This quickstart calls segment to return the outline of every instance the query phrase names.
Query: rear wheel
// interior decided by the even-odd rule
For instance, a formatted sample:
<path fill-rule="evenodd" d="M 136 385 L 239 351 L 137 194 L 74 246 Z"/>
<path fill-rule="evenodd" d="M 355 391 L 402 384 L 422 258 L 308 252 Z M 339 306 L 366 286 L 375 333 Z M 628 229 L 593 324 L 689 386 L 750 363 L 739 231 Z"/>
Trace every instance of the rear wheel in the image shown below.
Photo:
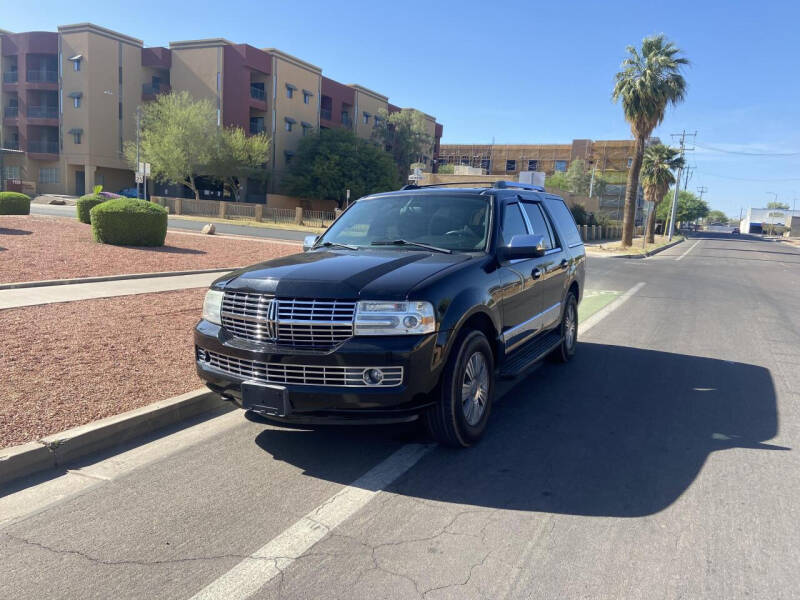
<path fill-rule="evenodd" d="M 578 309 L 577 300 L 574 292 L 569 292 L 567 297 L 560 327 L 560 331 L 562 340 L 558 347 L 551 353 L 550 357 L 557 362 L 567 362 L 574 356 L 576 349 L 578 329 Z"/>
<path fill-rule="evenodd" d="M 494 391 L 494 365 L 492 351 L 486 336 L 481 331 L 469 331 L 459 336 L 445 367 L 439 387 L 439 401 L 427 410 L 425 417 L 426 425 L 433 438 L 441 444 L 454 447 L 469 447 L 478 441 L 484 433 L 489 419 Z"/>

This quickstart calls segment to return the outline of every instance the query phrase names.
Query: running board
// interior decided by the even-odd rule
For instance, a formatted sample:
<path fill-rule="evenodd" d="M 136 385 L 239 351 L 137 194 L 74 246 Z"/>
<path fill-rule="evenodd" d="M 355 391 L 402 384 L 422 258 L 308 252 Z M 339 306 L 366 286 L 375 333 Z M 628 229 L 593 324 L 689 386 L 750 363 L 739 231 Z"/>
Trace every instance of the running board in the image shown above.
<path fill-rule="evenodd" d="M 497 376 L 502 379 L 509 379 L 514 378 L 534 364 L 538 362 L 556 348 L 562 341 L 560 334 L 560 328 L 559 328 L 526 343 L 507 357 Z"/>

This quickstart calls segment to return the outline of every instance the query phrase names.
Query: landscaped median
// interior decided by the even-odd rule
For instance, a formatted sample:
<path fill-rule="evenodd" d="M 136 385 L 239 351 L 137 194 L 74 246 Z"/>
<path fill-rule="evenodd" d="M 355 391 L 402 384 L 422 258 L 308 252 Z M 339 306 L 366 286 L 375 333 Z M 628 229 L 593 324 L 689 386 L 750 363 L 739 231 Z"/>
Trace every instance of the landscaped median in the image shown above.
<path fill-rule="evenodd" d="M 662 251 L 684 241 L 684 236 L 674 236 L 671 243 L 666 236 L 655 236 L 655 243 L 643 245 L 643 241 L 641 237 L 634 239 L 633 244 L 629 247 L 622 246 L 620 241 L 616 241 L 599 244 L 587 244 L 586 249 L 588 255 L 615 257 L 640 258 L 647 257 Z"/>
<path fill-rule="evenodd" d="M 202 387 L 202 383 L 195 373 L 192 328 L 200 317 L 205 289 L 187 290 L 45 305 L 0 311 L 0 330 L 7 333 L 0 348 L 0 379 L 3 383 L 3 392 L 0 398 L 0 448 L 37 440 L 54 433 L 137 408 Z"/>
<path fill-rule="evenodd" d="M 167 234 L 165 245 L 160 247 L 136 247 L 101 244 L 94 241 L 90 227 L 71 219 L 34 215 L 20 216 L 0 216 L 0 283 L 46 280 L 106 275 L 230 268 L 248 265 L 299 251 L 299 245 L 272 241 L 243 240 L 223 237 L 171 232 Z"/>

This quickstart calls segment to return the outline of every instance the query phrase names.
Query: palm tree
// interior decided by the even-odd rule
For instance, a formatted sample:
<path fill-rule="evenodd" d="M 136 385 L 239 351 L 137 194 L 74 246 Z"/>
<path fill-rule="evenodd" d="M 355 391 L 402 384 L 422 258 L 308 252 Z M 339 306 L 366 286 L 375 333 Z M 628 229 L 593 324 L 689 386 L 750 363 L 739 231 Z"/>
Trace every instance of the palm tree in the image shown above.
<path fill-rule="evenodd" d="M 655 128 L 663 121 L 667 105 L 680 103 L 685 97 L 686 83 L 680 71 L 682 65 L 688 65 L 690 61 L 678 55 L 681 51 L 663 35 L 663 34 L 643 38 L 641 52 L 633 46 L 627 47 L 628 56 L 621 65 L 621 71 L 616 74 L 616 81 L 612 96 L 615 102 L 621 100 L 625 116 L 635 140 L 635 150 L 627 181 L 624 210 L 622 246 L 632 245 L 636 202 L 639 180 L 639 175 L 645 148 L 645 143 Z"/>
<path fill-rule="evenodd" d="M 659 203 L 665 196 L 676 180 L 673 171 L 684 166 L 684 159 L 680 154 L 679 150 L 662 144 L 656 144 L 650 146 L 645 150 L 641 167 L 641 178 L 644 189 L 644 196 L 646 201 L 654 203 L 648 218 L 646 230 L 647 243 L 654 243 L 654 230 L 656 209 Z"/>

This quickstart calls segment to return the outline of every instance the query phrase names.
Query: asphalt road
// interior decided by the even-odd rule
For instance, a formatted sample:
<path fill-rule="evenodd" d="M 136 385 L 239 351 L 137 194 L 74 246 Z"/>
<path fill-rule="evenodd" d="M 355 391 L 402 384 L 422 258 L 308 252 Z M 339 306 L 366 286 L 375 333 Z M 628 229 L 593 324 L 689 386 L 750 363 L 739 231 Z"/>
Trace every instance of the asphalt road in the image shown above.
<path fill-rule="evenodd" d="M 220 234 L 250 236 L 289 241 L 302 241 L 309 233 L 304 231 L 276 228 L 247 226 L 225 223 L 215 223 L 216 232 Z M 75 206 L 40 204 L 31 204 L 31 214 L 75 217 Z M 202 221 L 189 220 L 169 215 L 168 229 L 195 231 L 200 231 L 206 223 Z"/>
<path fill-rule="evenodd" d="M 797 598 L 800 585 L 800 404 L 800 251 L 776 242 L 720 235 L 694 238 L 647 260 L 590 259 L 587 290 L 637 290 L 620 298 L 615 309 L 582 334 L 576 358 L 568 365 L 546 365 L 508 387 L 493 413 L 488 438 L 464 452 L 428 446 L 413 427 L 298 430 L 270 426 L 231 410 L 124 451 L 85 462 L 66 473 L 17 484 L 0 502 L 0 598 L 401 598 Z"/>

